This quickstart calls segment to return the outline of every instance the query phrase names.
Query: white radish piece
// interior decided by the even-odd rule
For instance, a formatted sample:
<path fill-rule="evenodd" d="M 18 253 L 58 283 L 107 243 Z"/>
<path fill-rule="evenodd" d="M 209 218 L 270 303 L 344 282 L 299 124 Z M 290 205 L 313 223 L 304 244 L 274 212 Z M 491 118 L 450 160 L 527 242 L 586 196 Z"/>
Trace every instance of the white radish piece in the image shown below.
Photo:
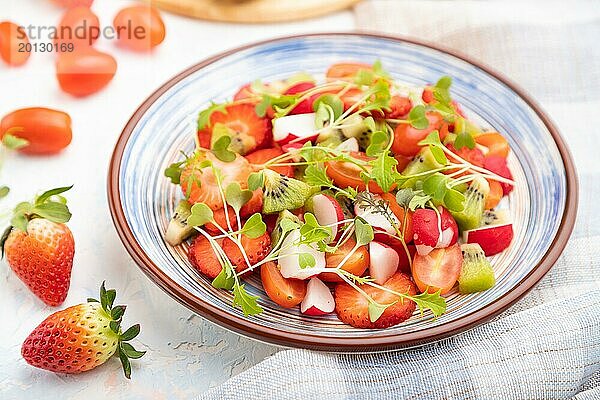
<path fill-rule="evenodd" d="M 301 143 L 311 140 L 314 140 L 319 136 L 316 134 L 317 128 L 315 124 L 315 113 L 311 113 L 309 114 L 301 114 L 289 115 L 282 117 L 273 119 L 272 123 L 273 127 L 273 137 L 276 142 L 281 145 L 285 144 L 293 140 L 300 139 L 303 141 L 297 140 Z"/>
<path fill-rule="evenodd" d="M 358 140 L 354 137 L 351 138 L 346 140 L 340 144 L 336 147 L 336 150 L 347 152 L 358 152 L 359 150 L 359 145 Z"/>
<path fill-rule="evenodd" d="M 320 225 L 326 226 L 331 224 L 332 236 L 332 240 L 336 239 L 340 230 L 340 224 L 337 224 L 344 220 L 344 213 L 339 203 L 332 196 L 325 194 L 318 194 L 312 197 L 312 203 L 314 215 Z"/>
<path fill-rule="evenodd" d="M 398 268 L 400 259 L 398 253 L 392 248 L 384 244 L 373 241 L 369 243 L 370 266 L 369 267 L 370 275 L 374 280 L 375 283 L 382 285 L 393 275 L 395 274 Z"/>
<path fill-rule="evenodd" d="M 301 313 L 309 315 L 324 315 L 333 312 L 335 305 L 335 300 L 329 288 L 322 281 L 317 278 L 311 278 L 307 286 L 306 294 L 301 304 Z"/>
<path fill-rule="evenodd" d="M 321 273 L 326 266 L 325 254 L 311 245 L 303 244 L 297 244 L 301 237 L 299 228 L 288 233 L 281 246 L 278 262 L 282 276 L 286 278 L 292 278 L 304 280 Z M 308 254 L 314 257 L 315 263 L 314 267 L 301 268 L 299 260 L 300 254 Z"/>
<path fill-rule="evenodd" d="M 358 201 L 354 206 L 354 210 L 356 215 L 364 219 L 368 224 L 372 226 L 374 230 L 380 230 L 388 233 L 392 235 L 396 233 L 396 229 L 384 214 L 382 214 L 366 203 Z M 400 226 L 400 222 L 390 209 L 388 205 L 384 202 L 385 206 L 387 210 L 386 214 L 390 217 L 396 226 Z M 373 194 L 369 194 L 374 201 L 377 202 L 382 199 L 380 196 Z"/>

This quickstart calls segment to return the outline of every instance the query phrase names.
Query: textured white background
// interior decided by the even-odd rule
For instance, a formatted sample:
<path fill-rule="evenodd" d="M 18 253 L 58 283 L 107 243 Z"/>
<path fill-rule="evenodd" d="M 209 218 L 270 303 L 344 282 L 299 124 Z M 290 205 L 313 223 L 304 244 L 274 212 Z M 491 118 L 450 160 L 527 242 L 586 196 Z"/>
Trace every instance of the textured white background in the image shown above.
<path fill-rule="evenodd" d="M 0 203 L 1 214 L 16 202 L 30 198 L 39 190 L 71 184 L 76 185 L 68 196 L 73 217 L 69 225 L 76 239 L 76 252 L 70 292 L 63 306 L 75 305 L 90 296 L 96 296 L 101 280 L 118 290 L 117 301 L 128 305 L 124 324 L 142 323 L 142 331 L 136 347 L 149 351 L 144 358 L 133 364 L 132 381 L 125 380 L 116 359 L 95 370 L 78 376 L 58 375 L 29 367 L 20 357 L 20 344 L 33 328 L 55 309 L 46 306 L 32 295 L 4 263 L 0 265 L 0 399 L 94 399 L 99 398 L 126 399 L 187 399 L 212 387 L 274 353 L 276 348 L 243 338 L 205 321 L 185 309 L 152 284 L 133 263 L 119 241 L 111 220 L 106 199 L 106 173 L 113 146 L 125 123 L 140 103 L 162 83 L 185 68 L 209 56 L 242 44 L 270 37 L 296 33 L 353 29 L 354 21 L 350 10 L 326 17 L 294 23 L 270 25 L 236 25 L 202 22 L 163 13 L 167 29 L 166 41 L 149 56 L 120 51 L 112 42 L 100 39 L 97 47 L 114 55 L 118 62 L 118 73 L 107 89 L 84 100 L 73 99 L 60 91 L 54 78 L 54 55 L 35 53 L 23 68 L 9 69 L 0 62 L 0 116 L 20 107 L 47 106 L 67 111 L 73 118 L 74 139 L 70 147 L 58 157 L 37 158 L 8 155 L 0 177 L 0 182 L 11 187 L 11 195 Z M 51 25 L 59 22 L 61 11 L 46 0 L 0 0 L 0 20 L 10 19 L 20 24 Z M 119 0 L 96 0 L 93 7 L 103 26 L 110 24 L 118 9 L 131 3 Z"/>

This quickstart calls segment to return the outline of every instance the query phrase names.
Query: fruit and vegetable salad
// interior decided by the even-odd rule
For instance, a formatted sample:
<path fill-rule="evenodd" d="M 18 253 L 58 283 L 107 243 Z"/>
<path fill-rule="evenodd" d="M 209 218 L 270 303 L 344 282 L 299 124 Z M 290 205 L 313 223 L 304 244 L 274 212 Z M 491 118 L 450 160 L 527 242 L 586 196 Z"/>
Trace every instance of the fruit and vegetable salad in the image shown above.
<path fill-rule="evenodd" d="M 472 294 L 495 286 L 495 273 L 488 257 L 507 249 L 514 232 L 502 199 L 512 191 L 514 182 L 506 160 L 510 150 L 507 140 L 499 133 L 486 130 L 468 118 L 451 95 L 451 78 L 446 76 L 425 87 L 413 87 L 394 80 L 378 61 L 372 65 L 352 62 L 333 64 L 320 79 L 302 72 L 281 81 L 255 82 L 241 87 L 230 102 L 216 103 L 199 112 L 195 151 L 165 169 L 165 175 L 181 188 L 182 198 L 174 211 L 164 239 L 172 246 L 190 240 L 188 255 L 191 265 L 217 288 L 233 292 L 233 304 L 247 316 L 263 312 L 257 297 L 247 292 L 245 280 L 252 274 L 259 274 L 266 296 L 283 308 L 295 308 L 307 316 L 335 313 L 342 322 L 358 328 L 384 328 L 399 324 L 413 316 L 417 308 L 439 317 L 446 309 L 445 296 L 450 293 Z"/>

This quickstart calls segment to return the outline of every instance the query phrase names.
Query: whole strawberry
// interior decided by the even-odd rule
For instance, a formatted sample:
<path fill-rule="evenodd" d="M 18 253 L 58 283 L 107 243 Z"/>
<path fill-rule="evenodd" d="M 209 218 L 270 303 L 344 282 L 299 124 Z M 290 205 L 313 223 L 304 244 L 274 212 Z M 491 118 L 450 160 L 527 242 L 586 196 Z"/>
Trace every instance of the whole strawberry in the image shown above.
<path fill-rule="evenodd" d="M 90 370 L 104 363 L 112 356 L 117 354 L 121 361 L 126 378 L 130 378 L 131 372 L 130 358 L 137 359 L 143 356 L 146 352 L 136 350 L 128 341 L 136 337 L 140 331 L 140 324 L 135 324 L 123 333 L 120 326 L 126 307 L 121 305 L 112 307 L 117 292 L 113 289 L 107 291 L 103 282 L 100 291 L 100 301 L 89 298 L 87 303 L 73 306 L 53 314 L 48 317 L 27 337 L 22 346 L 21 353 L 26 362 L 33 366 L 50 371 L 62 373 L 79 373 Z"/>
<path fill-rule="evenodd" d="M 60 194 L 72 187 L 64 187 L 47 191 L 38 197 L 32 202 L 23 202 L 18 204 L 11 220 L 11 226 L 7 228 L 0 241 L 0 245 L 10 267 L 35 295 L 48 305 L 53 306 L 60 305 L 66 298 L 69 287 L 74 254 L 74 241 L 72 233 L 64 223 L 68 222 L 71 216 L 65 200 Z"/>

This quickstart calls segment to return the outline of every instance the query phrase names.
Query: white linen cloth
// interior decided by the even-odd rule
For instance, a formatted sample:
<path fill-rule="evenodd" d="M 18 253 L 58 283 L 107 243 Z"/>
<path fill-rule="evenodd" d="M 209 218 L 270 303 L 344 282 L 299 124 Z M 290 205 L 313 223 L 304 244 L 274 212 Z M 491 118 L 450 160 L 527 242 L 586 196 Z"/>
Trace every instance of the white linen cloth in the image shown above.
<path fill-rule="evenodd" d="M 580 184 L 579 214 L 574 233 L 563 255 L 549 273 L 531 293 L 493 321 L 470 331 L 438 343 L 411 350 L 369 355 L 338 355 L 299 350 L 282 351 L 202 395 L 197 399 L 305 399 L 309 398 L 328 399 L 517 399 L 600 399 L 600 213 L 597 206 L 600 195 L 600 166 L 598 162 L 600 91 L 600 2 L 414 1 L 375 0 L 361 3 L 355 7 L 357 27 L 362 30 L 406 35 L 426 40 L 467 54 L 502 72 L 532 94 L 555 121 L 569 144 L 579 172 Z"/>

